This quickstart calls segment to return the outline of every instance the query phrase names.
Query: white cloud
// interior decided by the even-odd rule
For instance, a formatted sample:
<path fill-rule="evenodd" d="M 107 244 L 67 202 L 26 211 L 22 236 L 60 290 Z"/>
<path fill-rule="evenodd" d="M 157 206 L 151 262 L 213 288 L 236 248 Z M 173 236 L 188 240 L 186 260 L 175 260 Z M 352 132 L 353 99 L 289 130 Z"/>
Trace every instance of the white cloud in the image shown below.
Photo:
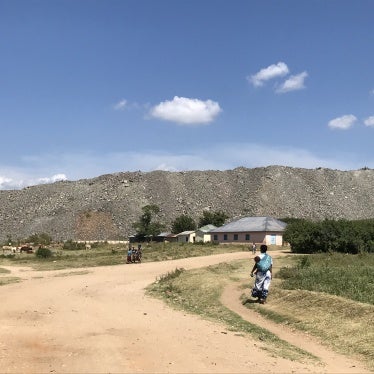
<path fill-rule="evenodd" d="M 345 115 L 334 119 L 329 121 L 328 125 L 331 129 L 335 129 L 346 130 L 352 127 L 357 120 L 357 119 L 354 115 L 350 114 L 351 115 Z"/>
<path fill-rule="evenodd" d="M 18 189 L 23 188 L 29 186 L 42 184 L 53 183 L 59 181 L 67 180 L 66 174 L 57 174 L 50 177 L 43 177 L 35 178 L 34 174 L 35 170 L 28 170 L 17 168 L 11 169 L 10 167 L 0 170 L 0 190 L 9 189 Z"/>
<path fill-rule="evenodd" d="M 50 177 L 45 177 L 39 178 L 36 180 L 40 183 L 36 183 L 38 184 L 53 183 L 59 181 L 63 181 L 67 180 L 67 178 L 65 174 L 57 174 Z"/>
<path fill-rule="evenodd" d="M 218 103 L 211 100 L 204 101 L 197 99 L 193 99 L 175 96 L 172 101 L 164 101 L 150 109 L 150 114 L 152 117 L 174 122 L 183 125 L 190 125 L 207 124 L 213 121 L 216 116 L 222 111 Z"/>
<path fill-rule="evenodd" d="M 374 127 L 374 116 L 371 116 L 369 117 L 364 120 L 364 124 L 369 127 Z"/>
<path fill-rule="evenodd" d="M 12 178 L 7 177 L 3 176 L 0 175 L 0 190 L 5 189 L 7 189 L 9 185 L 11 187 L 9 188 L 13 188 L 13 182 Z"/>
<path fill-rule="evenodd" d="M 262 86 L 266 81 L 279 77 L 283 77 L 289 73 L 289 70 L 287 66 L 284 62 L 278 62 L 277 64 L 273 64 L 267 67 L 262 69 L 254 75 L 247 77 L 248 81 L 250 82 L 256 87 Z"/>
<path fill-rule="evenodd" d="M 287 80 L 275 91 L 279 93 L 284 93 L 292 91 L 304 89 L 305 87 L 304 82 L 306 78 L 309 74 L 305 71 L 297 75 L 294 75 L 287 79 Z"/>
<path fill-rule="evenodd" d="M 124 110 L 127 105 L 127 100 L 123 99 L 121 100 L 117 103 L 114 105 L 114 109 L 117 110 Z"/>

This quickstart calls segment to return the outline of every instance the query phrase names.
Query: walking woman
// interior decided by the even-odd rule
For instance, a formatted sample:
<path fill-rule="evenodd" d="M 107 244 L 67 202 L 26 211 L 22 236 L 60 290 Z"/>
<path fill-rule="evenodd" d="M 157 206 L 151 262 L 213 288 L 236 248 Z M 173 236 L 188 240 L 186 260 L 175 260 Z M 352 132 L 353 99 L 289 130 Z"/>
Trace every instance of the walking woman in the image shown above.
<path fill-rule="evenodd" d="M 254 286 L 252 290 L 252 297 L 258 298 L 259 303 L 264 304 L 267 298 L 272 277 L 272 268 L 273 262 L 271 257 L 267 253 L 267 245 L 262 244 L 260 248 L 260 255 L 255 257 L 255 264 L 251 272 L 251 278 L 256 274 L 255 282 Z"/>

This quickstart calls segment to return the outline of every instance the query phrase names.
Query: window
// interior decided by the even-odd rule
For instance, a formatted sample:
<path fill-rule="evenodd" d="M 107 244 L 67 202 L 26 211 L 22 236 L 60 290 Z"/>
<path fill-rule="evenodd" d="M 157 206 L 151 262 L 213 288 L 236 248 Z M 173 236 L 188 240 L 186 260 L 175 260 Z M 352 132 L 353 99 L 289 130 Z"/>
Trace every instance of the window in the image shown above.
<path fill-rule="evenodd" d="M 228 237 L 227 239 L 227 234 L 224 234 L 224 240 L 227 241 Z"/>
<path fill-rule="evenodd" d="M 215 233 L 213 237 L 214 241 L 218 241 L 218 235 L 216 234 Z"/>
<path fill-rule="evenodd" d="M 237 241 L 238 239 L 238 234 L 234 234 L 234 241 Z"/>
<path fill-rule="evenodd" d="M 245 240 L 248 241 L 250 240 L 250 234 L 246 234 L 245 236 Z"/>

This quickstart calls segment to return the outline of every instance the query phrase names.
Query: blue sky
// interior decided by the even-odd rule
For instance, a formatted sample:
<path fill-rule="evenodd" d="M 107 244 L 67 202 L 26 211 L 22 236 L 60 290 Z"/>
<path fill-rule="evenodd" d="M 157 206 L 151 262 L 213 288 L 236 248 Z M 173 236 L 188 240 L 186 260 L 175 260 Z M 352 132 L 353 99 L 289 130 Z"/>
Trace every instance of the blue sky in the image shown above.
<path fill-rule="evenodd" d="M 0 0 L 0 119 L 1 133 L 0 160 L 0 189 L 10 189 L 59 180 L 74 180 L 123 171 L 182 170 L 223 170 L 243 166 L 248 168 L 275 165 L 309 168 L 323 167 L 342 170 L 352 170 L 374 166 L 374 29 L 373 24 L 374 0 L 299 1 L 229 0 Z"/>

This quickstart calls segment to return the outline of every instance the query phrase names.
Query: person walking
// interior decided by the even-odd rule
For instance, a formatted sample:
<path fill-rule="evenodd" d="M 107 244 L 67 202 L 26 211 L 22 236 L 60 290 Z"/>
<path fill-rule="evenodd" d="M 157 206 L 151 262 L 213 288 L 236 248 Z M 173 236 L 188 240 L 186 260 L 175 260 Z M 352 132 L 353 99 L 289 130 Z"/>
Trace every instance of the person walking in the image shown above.
<path fill-rule="evenodd" d="M 258 298 L 259 303 L 264 304 L 266 301 L 269 292 L 269 288 L 271 283 L 272 277 L 272 271 L 273 261 L 271 256 L 267 254 L 267 245 L 263 244 L 260 248 L 260 255 L 255 257 L 255 263 L 252 269 L 251 273 L 251 277 L 256 275 L 254 286 L 252 290 L 252 297 Z"/>
<path fill-rule="evenodd" d="M 252 254 L 256 254 L 256 252 L 257 248 L 255 243 L 253 241 L 252 246 Z"/>

